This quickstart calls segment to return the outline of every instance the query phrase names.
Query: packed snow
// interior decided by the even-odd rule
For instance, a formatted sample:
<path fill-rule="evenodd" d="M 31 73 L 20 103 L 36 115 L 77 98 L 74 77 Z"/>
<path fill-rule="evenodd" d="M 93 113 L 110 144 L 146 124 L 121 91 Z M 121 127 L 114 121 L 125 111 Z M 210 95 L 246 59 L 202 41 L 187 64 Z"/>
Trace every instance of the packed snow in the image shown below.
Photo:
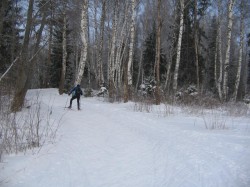
<path fill-rule="evenodd" d="M 65 108 L 68 104 L 70 97 L 66 95 L 59 95 L 56 89 L 46 89 L 42 90 L 29 90 L 27 97 L 28 102 L 40 91 L 41 106 L 44 111 L 51 107 L 51 119 L 56 120 L 60 125 L 54 141 L 48 142 L 41 147 L 26 152 L 4 156 L 3 160 L 0 164 L 0 187 L 7 187 L 250 187 L 250 117 L 239 117 L 227 116 L 221 112 L 220 119 L 214 118 L 215 112 L 207 111 L 188 114 L 181 108 L 170 106 L 166 115 L 166 106 L 152 106 L 152 111 L 148 113 L 135 110 L 135 103 L 110 103 L 101 97 L 81 98 L 81 110 L 77 111 L 76 100 L 74 100 L 72 110 Z M 218 123 L 223 123 L 223 128 L 209 129 L 205 127 L 214 121 Z"/>

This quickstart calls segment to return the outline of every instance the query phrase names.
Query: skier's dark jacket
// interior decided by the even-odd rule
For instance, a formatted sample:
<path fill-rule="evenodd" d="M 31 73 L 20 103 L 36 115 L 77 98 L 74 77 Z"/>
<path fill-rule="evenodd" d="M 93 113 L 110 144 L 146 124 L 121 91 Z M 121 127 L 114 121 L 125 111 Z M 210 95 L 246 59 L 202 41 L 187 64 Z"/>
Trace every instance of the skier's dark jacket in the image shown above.
<path fill-rule="evenodd" d="M 81 97 L 79 96 L 84 94 L 83 93 L 81 89 L 79 83 L 77 86 L 72 89 L 71 90 L 68 94 L 70 95 L 72 92 L 72 97 L 76 96 L 77 97 Z"/>

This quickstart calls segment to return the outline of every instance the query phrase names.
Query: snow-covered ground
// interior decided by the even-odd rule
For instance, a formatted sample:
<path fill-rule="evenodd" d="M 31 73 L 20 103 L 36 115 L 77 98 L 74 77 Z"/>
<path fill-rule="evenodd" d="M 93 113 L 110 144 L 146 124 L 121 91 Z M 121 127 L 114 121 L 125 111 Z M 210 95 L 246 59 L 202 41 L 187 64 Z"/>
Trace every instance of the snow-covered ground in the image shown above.
<path fill-rule="evenodd" d="M 214 116 L 204 115 L 186 114 L 174 107 L 170 110 L 177 111 L 165 117 L 161 115 L 157 107 L 150 113 L 133 111 L 135 105 L 131 103 L 112 103 L 104 102 L 102 98 L 81 98 L 81 111 L 76 111 L 76 99 L 73 103 L 73 111 L 63 108 L 69 100 L 67 95 L 59 96 L 56 89 L 45 89 L 40 92 L 43 107 L 47 110 L 48 106 L 52 106 L 51 118 L 56 119 L 63 117 L 54 143 L 45 145 L 40 149 L 22 154 L 5 156 L 0 164 L 0 187 L 7 187 L 250 187 L 250 118 L 244 117 L 239 118 L 226 116 L 222 119 L 210 119 Z M 205 123 L 212 123 L 212 121 L 225 124 L 226 128 L 210 130 L 205 128 Z M 28 94 L 28 98 L 37 93 L 32 89 Z"/>

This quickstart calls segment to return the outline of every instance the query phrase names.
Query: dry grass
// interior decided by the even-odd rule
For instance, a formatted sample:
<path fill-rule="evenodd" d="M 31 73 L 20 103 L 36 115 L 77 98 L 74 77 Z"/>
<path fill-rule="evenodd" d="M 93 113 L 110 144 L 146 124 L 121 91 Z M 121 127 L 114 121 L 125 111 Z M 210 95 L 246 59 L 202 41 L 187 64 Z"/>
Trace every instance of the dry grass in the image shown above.
<path fill-rule="evenodd" d="M 213 113 L 210 115 L 203 115 L 203 120 L 205 128 L 210 130 L 214 130 L 218 129 L 223 130 L 229 129 L 228 125 L 227 124 L 227 117 L 225 116 L 223 116 L 217 113 Z"/>
<path fill-rule="evenodd" d="M 11 153 L 24 152 L 30 149 L 34 150 L 34 148 L 39 147 L 41 148 L 46 142 L 50 141 L 54 141 L 55 136 L 57 131 L 59 127 L 60 121 L 58 122 L 51 120 L 52 106 L 48 107 L 47 111 L 42 111 L 41 109 L 42 105 L 39 99 L 39 93 L 37 93 L 36 98 L 32 99 L 27 108 L 23 108 L 22 112 L 15 113 L 11 113 L 8 107 L 2 108 L 0 111 L 0 117 L 1 121 L 0 128 L 0 159 L 2 154 L 7 154 Z M 10 105 L 6 100 L 6 106 Z"/>

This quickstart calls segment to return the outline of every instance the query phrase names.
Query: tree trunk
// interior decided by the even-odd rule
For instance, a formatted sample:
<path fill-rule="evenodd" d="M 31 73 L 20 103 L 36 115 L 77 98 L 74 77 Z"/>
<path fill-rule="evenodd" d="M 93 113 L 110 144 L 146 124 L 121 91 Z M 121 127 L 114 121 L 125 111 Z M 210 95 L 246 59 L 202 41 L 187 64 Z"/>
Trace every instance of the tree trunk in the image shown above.
<path fill-rule="evenodd" d="M 79 64 L 78 71 L 75 82 L 75 84 L 80 84 L 83 76 L 84 70 L 86 63 L 87 59 L 88 41 L 88 0 L 84 0 L 83 3 L 82 9 L 81 22 L 81 36 L 82 46 L 83 44 L 81 51 L 81 55 Z"/>
<path fill-rule="evenodd" d="M 50 86 L 50 71 L 49 71 L 51 64 L 51 57 L 52 47 L 51 49 L 52 44 L 53 30 L 53 26 L 52 21 L 54 17 L 53 16 L 53 9 L 52 0 L 50 0 L 50 14 L 49 27 L 48 25 L 49 29 L 48 28 L 49 36 L 48 50 L 47 67 L 45 71 L 45 78 L 43 86 L 44 87 L 46 88 Z"/>
<path fill-rule="evenodd" d="M 118 88 L 122 85 L 121 81 L 122 79 L 122 75 L 123 73 L 121 69 L 122 69 L 122 61 L 124 57 L 125 52 L 127 48 L 128 38 L 128 32 L 127 28 L 128 22 L 128 17 L 129 7 L 130 7 L 128 3 L 126 3 L 125 8 L 126 6 L 125 10 L 123 25 L 120 33 L 119 31 L 118 34 L 121 33 L 117 38 L 119 37 L 117 50 L 116 51 L 116 60 L 115 64 L 116 78 L 116 84 Z M 123 19 L 120 18 L 120 20 L 123 20 Z M 124 78 L 125 79 L 126 75 Z"/>
<path fill-rule="evenodd" d="M 173 62 L 173 57 L 175 52 L 174 49 L 175 51 L 174 45 L 176 38 L 176 34 L 173 29 L 171 36 L 171 44 L 169 52 L 169 58 L 167 66 L 166 80 L 165 81 L 164 90 L 169 92 L 170 91 L 169 87 L 170 89 L 170 75 Z M 175 21 L 177 16 L 177 12 L 175 9 L 174 11 L 174 19 Z M 176 26 L 177 25 L 172 26 L 175 28 Z"/>
<path fill-rule="evenodd" d="M 218 63 L 219 65 L 219 78 L 217 78 L 217 72 L 215 72 L 215 78 L 217 90 L 218 92 L 219 98 L 222 102 L 223 98 L 222 89 L 223 71 L 223 67 L 222 52 L 222 47 L 221 30 L 221 23 L 222 17 L 221 8 L 221 0 L 218 0 L 218 12 L 217 29 L 217 39 L 216 44 L 218 49 L 216 50 L 215 55 L 215 65 L 216 67 L 216 63 L 217 57 L 219 61 Z M 217 68 L 215 68 L 215 71 L 216 71 Z M 218 54 L 218 57 L 217 56 Z"/>
<path fill-rule="evenodd" d="M 177 90 L 178 82 L 178 74 L 180 62 L 181 48 L 182 42 L 183 26 L 184 28 L 183 22 L 184 24 L 183 16 L 184 18 L 184 0 L 180 0 L 180 26 L 178 39 L 177 48 L 177 55 L 175 67 L 174 73 L 173 88 L 174 92 L 178 91 Z"/>
<path fill-rule="evenodd" d="M 104 25 L 106 14 L 106 0 L 104 0 L 102 6 L 102 13 L 100 27 L 100 38 L 98 54 L 97 63 L 97 68 L 98 74 L 97 72 L 98 81 L 98 85 L 102 84 L 104 81 L 103 69 L 102 62 L 103 64 L 102 60 L 103 48 L 104 30 Z"/>
<path fill-rule="evenodd" d="M 115 67 L 115 47 L 116 43 L 117 25 L 117 13 L 118 1 L 116 0 L 115 2 L 115 6 L 113 10 L 113 14 L 112 29 L 112 34 L 111 47 L 109 63 L 109 98 L 112 99 L 114 95 L 115 83 L 114 85 Z"/>
<path fill-rule="evenodd" d="M 125 86 L 124 95 L 124 103 L 128 102 L 129 98 L 130 99 L 132 88 L 132 72 L 133 55 L 134 47 L 135 29 L 135 0 L 131 0 L 132 18 L 130 28 L 130 39 L 131 37 L 129 48 L 129 57 L 127 71 L 127 76 L 124 77 L 124 78 L 129 80 L 125 81 L 125 82 L 129 85 Z"/>
<path fill-rule="evenodd" d="M 28 52 L 30 36 L 32 25 L 32 16 L 33 10 L 34 0 L 29 0 L 29 4 L 28 9 L 26 26 L 25 30 L 24 39 L 23 43 L 22 48 L 19 67 L 18 72 L 19 77 L 16 84 L 17 84 L 13 101 L 12 102 L 11 110 L 14 112 L 16 112 L 20 110 L 24 103 L 24 99 L 28 89 L 26 84 L 27 80 L 28 58 Z"/>
<path fill-rule="evenodd" d="M 161 46 L 161 29 L 162 25 L 161 20 L 161 0 L 158 0 L 157 11 L 157 24 L 156 41 L 156 54 L 155 58 L 156 68 L 156 86 L 155 93 L 156 105 L 159 105 L 161 102 L 160 85 L 160 64 Z"/>
<path fill-rule="evenodd" d="M 59 86 L 59 93 L 61 96 L 64 92 L 64 88 L 66 72 L 66 68 L 67 54 L 67 34 L 66 36 L 67 25 L 66 10 L 64 10 L 65 12 L 63 14 L 63 22 L 64 26 L 63 24 L 62 38 L 63 36 L 62 41 L 62 56 L 63 54 L 62 63 L 61 75 Z"/>
<path fill-rule="evenodd" d="M 238 65 L 236 78 L 235 82 L 235 86 L 233 96 L 233 100 L 236 101 L 238 92 L 239 86 L 241 75 L 242 62 L 243 50 L 244 34 L 244 24 L 243 7 L 243 0 L 241 2 L 241 9 L 240 26 L 240 45 L 239 54 Z"/>
<path fill-rule="evenodd" d="M 199 70 L 199 66 L 198 51 L 198 30 L 197 15 L 197 0 L 195 0 L 194 5 L 194 39 L 195 53 L 195 57 L 196 73 L 196 78 L 197 84 L 196 82 L 197 88 L 199 91 L 200 89 L 200 85 Z"/>
<path fill-rule="evenodd" d="M 228 22 L 227 35 L 227 39 L 226 54 L 224 66 L 224 74 L 223 89 L 224 99 L 225 101 L 228 100 L 228 80 L 229 62 L 230 54 L 231 40 L 231 36 L 233 20 L 233 12 L 234 0 L 229 0 L 228 7 Z"/>

